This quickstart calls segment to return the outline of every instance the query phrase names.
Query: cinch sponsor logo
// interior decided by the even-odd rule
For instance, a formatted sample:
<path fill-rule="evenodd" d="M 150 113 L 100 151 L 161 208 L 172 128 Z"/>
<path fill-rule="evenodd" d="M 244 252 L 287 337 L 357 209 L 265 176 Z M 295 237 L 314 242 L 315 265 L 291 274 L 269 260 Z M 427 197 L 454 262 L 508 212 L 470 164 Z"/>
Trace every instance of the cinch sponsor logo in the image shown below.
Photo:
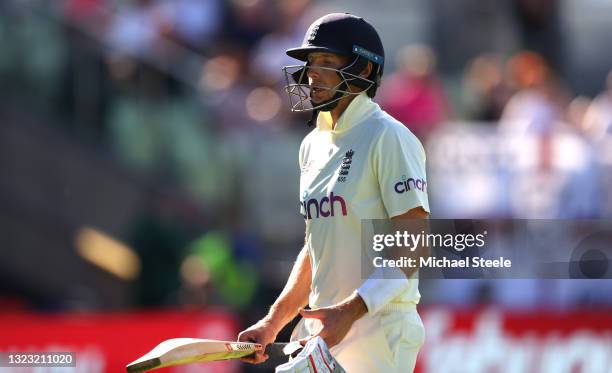
<path fill-rule="evenodd" d="M 405 175 L 402 175 L 402 180 L 396 183 L 394 189 L 397 193 L 402 194 L 406 192 L 412 190 L 410 189 L 415 188 L 418 190 L 425 192 L 427 184 L 424 179 L 420 179 L 408 178 L 407 180 Z"/>
<path fill-rule="evenodd" d="M 335 214 L 340 212 L 337 208 L 341 209 L 342 216 L 346 216 L 347 212 L 345 200 L 340 196 L 335 195 L 333 192 L 328 196 L 323 197 L 319 200 L 313 198 L 306 200 L 300 202 L 305 211 L 303 215 L 304 219 L 310 219 L 322 217 L 333 217 Z"/>

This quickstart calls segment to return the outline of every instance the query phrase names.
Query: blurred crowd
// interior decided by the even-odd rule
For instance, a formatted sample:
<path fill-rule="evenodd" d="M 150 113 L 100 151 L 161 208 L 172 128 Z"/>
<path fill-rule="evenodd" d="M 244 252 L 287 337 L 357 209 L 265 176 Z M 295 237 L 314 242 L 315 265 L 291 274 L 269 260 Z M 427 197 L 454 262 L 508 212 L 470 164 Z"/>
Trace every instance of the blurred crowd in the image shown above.
<path fill-rule="evenodd" d="M 240 309 L 252 302 L 259 291 L 262 307 L 280 286 L 300 243 L 303 228 L 297 209 L 297 151 L 301 138 L 307 131 L 304 117 L 289 112 L 281 66 L 295 64 L 283 51 L 300 44 L 307 26 L 320 11 L 312 0 L 130 0 L 69 0 L 42 3 L 34 1 L 0 3 L 0 76 L 4 86 L 2 110 L 35 116 L 62 129 L 75 140 L 108 151 L 122 166 L 155 185 L 177 185 L 188 195 L 193 207 L 218 223 L 187 233 L 176 227 L 175 215 L 146 210 L 130 234 L 131 243 L 144 258 L 139 305 L 180 304 L 199 306 L 213 301 Z M 549 40 L 525 44 L 509 55 L 489 50 L 471 57 L 458 76 L 440 73 L 435 45 L 409 43 L 389 56 L 377 102 L 424 141 L 430 157 L 433 217 L 454 217 L 591 218 L 612 217 L 612 72 L 601 84 L 597 97 L 576 94 L 558 71 L 557 61 L 550 61 Z M 518 139 L 514 151 L 531 148 L 533 155 L 520 172 L 508 174 L 504 164 L 474 170 L 474 164 L 454 164 L 486 150 L 488 157 L 516 156 L 513 152 L 498 154 L 494 138 Z M 424 301 L 469 303 L 482 296 L 482 286 L 458 300 L 434 286 L 435 291 L 446 296 L 424 295 Z M 447 168 L 456 166 L 471 194 L 461 194 Z M 487 196 L 516 181 L 519 196 Z M 158 275 L 169 265 L 174 267 L 167 277 Z M 606 293 L 595 302 L 612 302 Z"/>

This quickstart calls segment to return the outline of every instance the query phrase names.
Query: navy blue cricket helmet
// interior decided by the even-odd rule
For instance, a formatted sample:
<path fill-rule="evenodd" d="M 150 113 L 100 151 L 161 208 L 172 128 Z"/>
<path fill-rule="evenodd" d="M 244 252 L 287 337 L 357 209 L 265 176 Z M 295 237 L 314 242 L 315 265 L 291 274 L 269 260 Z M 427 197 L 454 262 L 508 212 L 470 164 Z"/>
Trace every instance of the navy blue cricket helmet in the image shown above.
<path fill-rule="evenodd" d="M 300 47 L 288 49 L 286 52 L 289 56 L 306 63 L 302 65 L 285 66 L 283 69 L 287 78 L 287 85 L 286 89 L 290 96 L 293 111 L 328 110 L 334 107 L 338 100 L 348 95 L 359 94 L 348 90 L 348 84 L 354 85 L 367 91 L 368 96 L 374 97 L 382 77 L 384 66 L 384 49 L 380 38 L 374 27 L 362 18 L 348 13 L 332 13 L 319 18 L 311 24 L 307 31 Z M 343 80 L 333 99 L 321 105 L 309 108 L 304 107 L 304 102 L 309 100 L 308 81 L 306 74 L 308 67 L 308 55 L 314 52 L 327 52 L 349 57 L 351 62 L 341 69 L 335 69 Z M 372 62 L 373 66 L 371 74 L 365 78 L 358 75 L 367 66 L 368 62 Z M 293 96 L 299 96 L 299 102 L 293 105 Z M 291 84 L 289 77 L 295 82 Z"/>

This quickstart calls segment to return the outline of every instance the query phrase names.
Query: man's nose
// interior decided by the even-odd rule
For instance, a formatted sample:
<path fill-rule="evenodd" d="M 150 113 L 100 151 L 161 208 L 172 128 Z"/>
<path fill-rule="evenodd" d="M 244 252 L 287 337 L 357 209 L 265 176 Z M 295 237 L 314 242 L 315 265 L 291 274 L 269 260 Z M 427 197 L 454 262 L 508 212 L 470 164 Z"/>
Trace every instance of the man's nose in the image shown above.
<path fill-rule="evenodd" d="M 309 78 L 318 78 L 321 72 L 321 68 L 320 70 L 317 66 L 311 66 L 313 65 L 309 66 L 306 73 Z"/>

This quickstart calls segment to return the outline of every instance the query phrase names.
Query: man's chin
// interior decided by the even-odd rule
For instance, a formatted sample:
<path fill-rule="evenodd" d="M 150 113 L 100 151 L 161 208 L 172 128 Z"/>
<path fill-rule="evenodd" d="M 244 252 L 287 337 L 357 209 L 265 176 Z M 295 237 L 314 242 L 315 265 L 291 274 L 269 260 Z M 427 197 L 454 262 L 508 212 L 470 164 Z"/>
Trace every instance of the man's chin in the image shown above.
<path fill-rule="evenodd" d="M 311 96 L 310 100 L 313 105 L 314 106 L 322 104 L 330 100 L 330 98 L 328 97 L 320 98 L 316 98 Z"/>

